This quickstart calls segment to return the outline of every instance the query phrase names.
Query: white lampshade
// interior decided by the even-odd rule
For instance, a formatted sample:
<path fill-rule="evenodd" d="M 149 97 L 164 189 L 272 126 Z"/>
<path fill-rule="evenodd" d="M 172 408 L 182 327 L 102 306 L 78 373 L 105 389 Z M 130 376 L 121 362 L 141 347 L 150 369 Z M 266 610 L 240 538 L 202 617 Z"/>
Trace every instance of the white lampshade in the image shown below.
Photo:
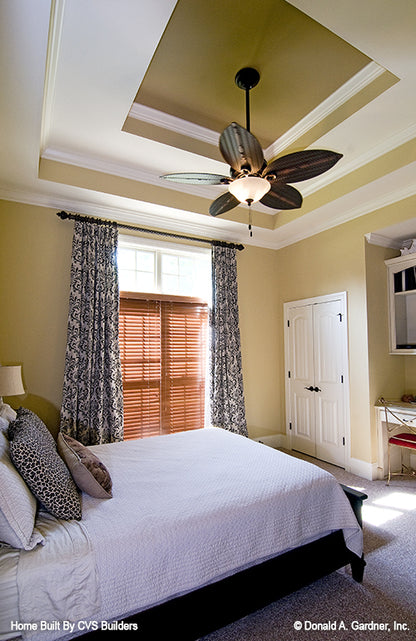
<path fill-rule="evenodd" d="M 233 181 L 229 185 L 229 191 L 241 202 L 248 202 L 250 203 L 259 201 L 270 189 L 271 185 L 269 181 L 263 178 L 252 176 L 246 176 Z"/>
<path fill-rule="evenodd" d="M 21 365 L 17 366 L 0 366 L 0 397 L 5 396 L 11 396 L 25 394 L 25 391 L 23 385 L 21 371 Z"/>

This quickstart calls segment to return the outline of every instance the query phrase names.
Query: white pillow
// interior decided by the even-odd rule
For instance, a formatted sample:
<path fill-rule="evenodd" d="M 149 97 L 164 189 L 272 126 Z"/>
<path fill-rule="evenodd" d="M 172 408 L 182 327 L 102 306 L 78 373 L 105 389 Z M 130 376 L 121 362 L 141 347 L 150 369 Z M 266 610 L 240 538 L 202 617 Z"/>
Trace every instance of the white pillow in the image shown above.
<path fill-rule="evenodd" d="M 0 544 L 5 543 L 13 547 L 27 550 L 31 550 L 39 543 L 44 543 L 44 538 L 34 527 L 36 515 L 37 501 L 11 461 L 9 453 L 9 443 L 3 431 L 0 429 Z"/>

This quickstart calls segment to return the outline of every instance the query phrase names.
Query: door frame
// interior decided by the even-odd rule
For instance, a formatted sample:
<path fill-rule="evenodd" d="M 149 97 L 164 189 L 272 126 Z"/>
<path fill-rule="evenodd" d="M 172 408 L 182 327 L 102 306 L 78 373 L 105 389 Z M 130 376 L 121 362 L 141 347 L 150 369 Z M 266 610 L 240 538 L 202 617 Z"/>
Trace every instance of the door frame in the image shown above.
<path fill-rule="evenodd" d="M 349 367 L 348 328 L 347 301 L 347 291 L 334 293 L 310 298 L 291 301 L 284 303 L 284 340 L 285 362 L 285 405 L 286 437 L 289 450 L 292 450 L 292 433 L 290 429 L 290 412 L 291 408 L 290 389 L 290 384 L 288 375 L 290 358 L 289 349 L 288 322 L 288 310 L 291 308 L 323 303 L 338 300 L 341 302 L 341 308 L 343 316 L 343 323 L 345 320 L 345 339 L 343 343 L 343 352 L 342 356 L 345 370 L 344 377 L 344 410 L 345 432 L 345 462 L 344 466 L 346 471 L 351 471 L 351 447 L 350 402 Z"/>

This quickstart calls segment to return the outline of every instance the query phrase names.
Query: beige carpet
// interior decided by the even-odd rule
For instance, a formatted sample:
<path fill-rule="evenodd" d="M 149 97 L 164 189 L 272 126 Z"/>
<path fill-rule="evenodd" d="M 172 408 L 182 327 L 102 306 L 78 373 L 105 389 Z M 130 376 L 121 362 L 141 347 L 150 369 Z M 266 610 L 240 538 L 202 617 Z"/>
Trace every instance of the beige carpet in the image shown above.
<path fill-rule="evenodd" d="M 330 471 L 340 482 L 361 490 L 369 496 L 363 511 L 364 529 L 364 551 L 367 564 L 362 585 L 354 582 L 349 573 L 344 571 L 337 572 L 265 608 L 205 637 L 202 641 L 372 641 L 416 641 L 416 478 L 394 477 L 389 487 L 382 481 L 368 481 L 348 473 L 339 468 L 302 456 L 306 459 Z"/>

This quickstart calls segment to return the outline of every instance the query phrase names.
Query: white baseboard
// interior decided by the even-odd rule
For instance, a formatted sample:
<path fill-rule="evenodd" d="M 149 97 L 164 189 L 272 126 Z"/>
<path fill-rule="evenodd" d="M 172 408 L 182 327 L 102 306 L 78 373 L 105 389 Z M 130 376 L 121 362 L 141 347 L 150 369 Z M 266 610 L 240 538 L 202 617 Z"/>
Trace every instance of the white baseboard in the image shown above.
<path fill-rule="evenodd" d="M 354 458 L 350 458 L 345 468 L 348 472 L 369 480 L 378 480 L 378 468 L 377 463 L 368 463 L 364 461 Z"/>

